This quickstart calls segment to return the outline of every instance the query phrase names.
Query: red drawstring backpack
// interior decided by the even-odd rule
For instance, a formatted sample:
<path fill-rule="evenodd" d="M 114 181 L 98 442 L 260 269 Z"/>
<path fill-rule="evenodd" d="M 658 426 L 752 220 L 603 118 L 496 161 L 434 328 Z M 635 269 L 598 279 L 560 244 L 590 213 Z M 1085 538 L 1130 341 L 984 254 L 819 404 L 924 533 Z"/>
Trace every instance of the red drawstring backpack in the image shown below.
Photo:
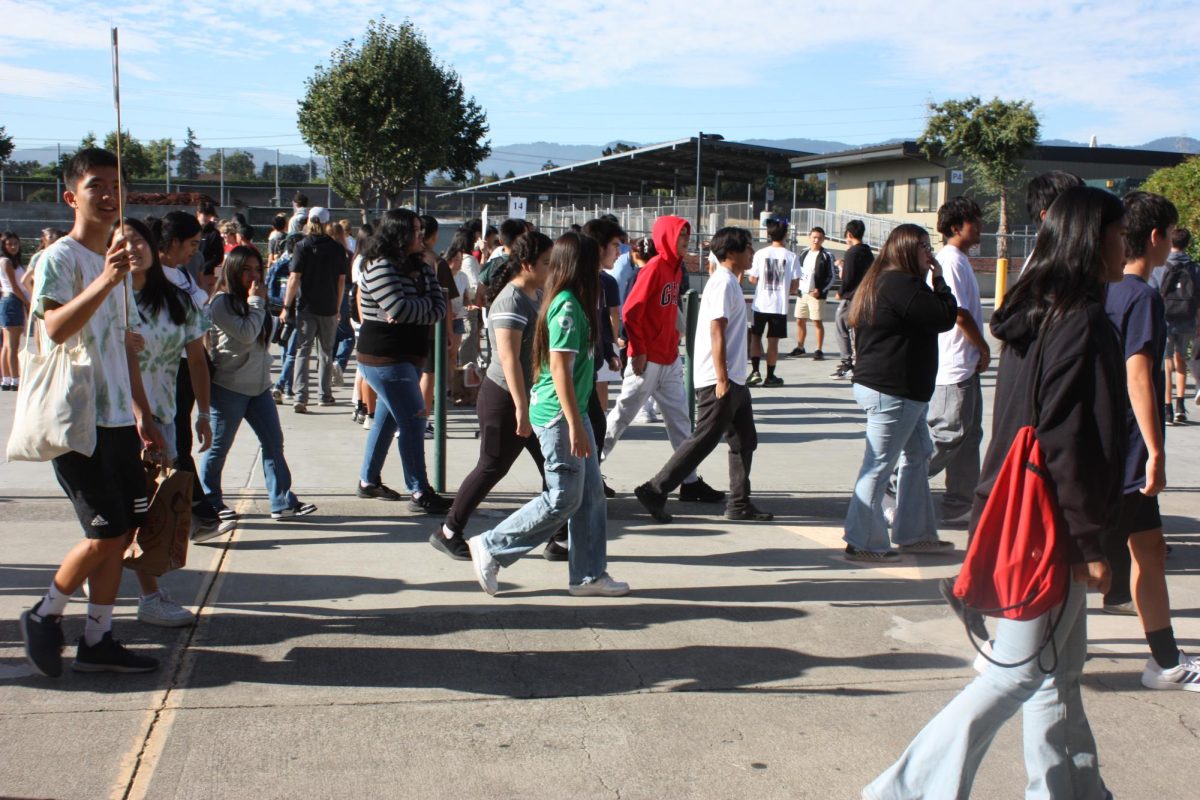
<path fill-rule="evenodd" d="M 1032 378 L 1032 423 L 1019 429 L 995 482 L 971 539 L 963 567 L 954 586 L 954 594 L 969 608 L 982 615 L 1017 620 L 1036 619 L 1064 602 L 1071 578 L 1059 527 L 1060 519 L 1055 496 L 1035 432 L 1041 412 L 1036 390 L 1041 376 L 1041 341 Z M 1058 622 L 1048 627 L 1044 643 L 1025 661 L 1005 666 L 1019 666 L 1037 657 L 1052 638 Z"/>

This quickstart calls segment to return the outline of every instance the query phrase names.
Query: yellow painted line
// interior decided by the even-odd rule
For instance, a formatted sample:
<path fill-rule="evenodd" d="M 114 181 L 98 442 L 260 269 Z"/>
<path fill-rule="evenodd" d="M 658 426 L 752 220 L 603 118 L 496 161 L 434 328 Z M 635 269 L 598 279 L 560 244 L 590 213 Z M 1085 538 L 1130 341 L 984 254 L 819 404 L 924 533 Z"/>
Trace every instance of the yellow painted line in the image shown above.
<path fill-rule="evenodd" d="M 842 526 L 776 526 L 783 530 L 814 542 L 829 550 L 829 558 L 851 564 L 854 568 L 871 574 L 913 581 L 922 581 L 957 574 L 960 558 L 953 556 L 926 556 L 919 558 L 909 555 L 902 555 L 900 561 L 891 565 L 877 565 L 846 561 L 843 554 L 846 543 L 843 538 L 844 532 Z"/>
<path fill-rule="evenodd" d="M 198 633 L 199 626 L 210 617 L 227 573 L 222 567 L 222 560 L 229 557 L 231 544 L 237 540 L 240 527 L 235 527 L 214 554 L 193 602 L 198 617 L 192 629 L 185 629 L 178 638 L 178 644 L 166 669 L 176 676 L 172 683 L 158 694 L 154 707 L 148 711 L 141 730 L 147 732 L 124 755 L 110 796 L 111 800 L 141 800 L 147 795 L 155 770 L 164 750 L 180 703 L 173 695 L 182 693 L 194 663 L 193 651 L 183 646 Z M 252 501 L 245 499 L 238 502 L 236 509 L 239 517 L 251 509 Z"/>

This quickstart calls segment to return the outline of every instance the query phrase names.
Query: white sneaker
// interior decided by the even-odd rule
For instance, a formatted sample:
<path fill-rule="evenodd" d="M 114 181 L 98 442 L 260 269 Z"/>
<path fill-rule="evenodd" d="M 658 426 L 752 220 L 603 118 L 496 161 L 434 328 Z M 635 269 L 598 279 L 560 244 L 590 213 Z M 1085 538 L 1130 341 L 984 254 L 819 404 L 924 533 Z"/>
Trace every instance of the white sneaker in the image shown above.
<path fill-rule="evenodd" d="M 885 493 L 882 503 L 882 510 L 885 521 L 889 527 L 894 525 L 896 502 L 895 498 Z"/>
<path fill-rule="evenodd" d="M 1179 664 L 1175 667 L 1165 670 L 1161 668 L 1153 658 L 1149 659 L 1143 671 L 1141 680 L 1144 686 L 1151 689 L 1168 690 L 1180 690 L 1194 692 L 1200 692 L 1200 659 L 1188 656 L 1181 651 L 1179 658 Z"/>
<path fill-rule="evenodd" d="M 363 417 L 362 424 L 364 430 L 370 430 L 373 424 L 373 417 L 368 415 Z"/>
<path fill-rule="evenodd" d="M 481 587 L 487 594 L 494 596 L 498 590 L 497 576 L 499 568 L 498 564 L 484 545 L 481 536 L 474 536 L 467 541 L 476 577 Z"/>
<path fill-rule="evenodd" d="M 340 387 L 344 386 L 343 374 L 343 370 L 340 366 L 335 364 L 332 371 L 332 383 L 337 386 Z"/>
<path fill-rule="evenodd" d="M 138 620 L 144 623 L 164 627 L 182 627 L 193 623 L 195 619 L 195 614 L 172 601 L 165 591 L 161 589 L 154 594 L 147 597 L 140 597 L 138 603 Z"/>
<path fill-rule="evenodd" d="M 646 424 L 651 421 L 649 416 L 644 410 L 637 413 L 632 420 L 632 424 Z"/>
<path fill-rule="evenodd" d="M 614 580 L 607 572 L 597 578 L 581 584 L 569 586 L 569 593 L 573 596 L 589 596 L 620 597 L 628 594 L 630 590 L 629 584 Z"/>
<path fill-rule="evenodd" d="M 992 653 L 992 642 L 986 641 L 980 644 L 979 650 L 973 662 L 973 667 L 976 672 L 982 674 L 991 664 L 988 658 Z"/>

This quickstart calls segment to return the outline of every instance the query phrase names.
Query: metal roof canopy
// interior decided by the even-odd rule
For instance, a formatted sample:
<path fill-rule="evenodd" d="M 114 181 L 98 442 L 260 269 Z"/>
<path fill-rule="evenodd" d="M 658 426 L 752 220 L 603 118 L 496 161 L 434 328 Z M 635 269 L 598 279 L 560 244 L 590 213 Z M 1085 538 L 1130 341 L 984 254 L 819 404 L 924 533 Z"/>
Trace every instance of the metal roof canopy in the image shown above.
<path fill-rule="evenodd" d="M 439 194 L 443 197 L 480 192 L 526 194 L 582 193 L 627 194 L 662 188 L 674 189 L 696 183 L 698 136 L 640 148 L 574 164 Z M 791 160 L 811 154 L 799 151 L 727 141 L 705 134 L 701 151 L 702 170 L 709 178 L 718 170 L 722 181 L 753 182 L 771 174 L 783 177 L 792 176 Z"/>

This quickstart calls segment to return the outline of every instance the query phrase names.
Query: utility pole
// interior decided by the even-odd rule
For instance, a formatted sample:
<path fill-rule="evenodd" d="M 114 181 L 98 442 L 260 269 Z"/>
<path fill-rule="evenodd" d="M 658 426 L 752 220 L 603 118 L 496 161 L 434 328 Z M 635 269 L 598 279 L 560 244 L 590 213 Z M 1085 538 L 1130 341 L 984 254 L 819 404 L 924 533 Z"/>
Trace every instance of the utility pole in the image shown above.
<path fill-rule="evenodd" d="M 697 140 L 696 168 L 695 181 L 695 199 L 696 207 L 695 212 L 694 233 L 697 238 L 697 249 L 700 250 L 701 236 L 700 222 L 701 218 L 702 172 L 702 146 L 704 138 L 702 130 L 698 135 Z"/>
<path fill-rule="evenodd" d="M 280 152 L 277 148 L 276 152 L 275 175 L 275 196 L 277 205 L 282 206 L 282 199 L 280 189 L 280 179 L 279 175 L 280 171 Z"/>
<path fill-rule="evenodd" d="M 225 175 L 224 166 L 224 148 L 220 148 L 219 152 L 220 156 L 220 178 L 219 201 L 219 205 L 224 206 L 225 204 L 225 183 L 224 179 Z"/>
<path fill-rule="evenodd" d="M 61 148 L 61 143 L 56 143 L 57 153 L 56 170 L 55 168 L 56 180 L 56 203 L 62 203 L 62 171 Z"/>

